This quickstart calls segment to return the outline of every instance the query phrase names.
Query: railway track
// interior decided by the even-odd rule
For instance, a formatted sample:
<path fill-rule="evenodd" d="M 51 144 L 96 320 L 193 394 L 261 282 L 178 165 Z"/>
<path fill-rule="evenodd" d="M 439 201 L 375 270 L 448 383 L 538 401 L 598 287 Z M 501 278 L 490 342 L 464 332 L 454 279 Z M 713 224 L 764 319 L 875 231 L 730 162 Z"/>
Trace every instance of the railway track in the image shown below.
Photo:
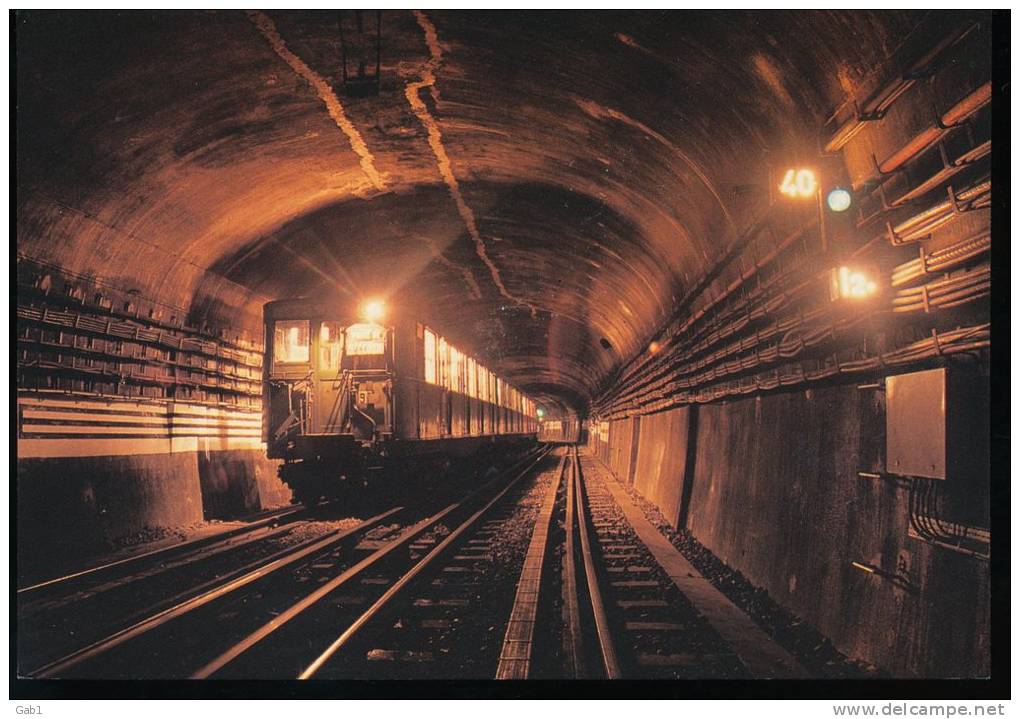
<path fill-rule="evenodd" d="M 109 622 L 86 633 L 66 632 L 68 622 L 78 627 L 90 613 L 81 609 L 80 601 L 104 595 L 108 599 L 110 590 L 83 593 L 78 602 L 50 601 L 44 609 L 23 616 L 30 628 L 51 628 L 50 635 L 64 640 L 45 644 L 38 640 L 45 630 L 24 635 L 22 646 L 36 651 L 22 651 L 19 657 L 22 674 L 43 678 L 177 678 L 200 674 L 211 664 L 267 621 L 281 623 L 279 617 L 300 604 L 302 611 L 332 590 L 345 585 L 414 539 L 427 542 L 430 527 L 442 533 L 441 521 L 480 493 L 476 492 L 463 502 L 456 502 L 421 520 L 403 507 L 394 507 L 352 527 L 338 528 L 267 554 L 264 550 L 257 559 L 225 571 L 220 567 L 209 580 L 192 585 L 184 592 L 169 592 L 157 604 L 130 611 L 113 610 L 118 628 Z M 137 592 L 140 577 L 115 579 L 114 586 Z M 140 572 L 149 579 L 148 571 L 164 579 L 169 573 L 151 568 Z M 304 607 L 310 587 L 317 587 L 315 600 Z M 266 534 L 271 537 L 284 534 L 285 528 L 276 528 Z M 536 462 L 534 455 L 514 466 Z M 351 603 L 351 597 L 338 595 L 343 602 Z M 208 559 L 210 548 L 205 546 L 203 554 Z M 181 559 L 178 568 L 190 565 Z M 489 484 L 500 484 L 500 476 Z"/>
<path fill-rule="evenodd" d="M 606 486 L 607 480 L 594 471 L 582 473 L 580 459 L 575 455 L 572 482 L 579 511 L 577 531 L 581 537 L 584 570 L 594 629 L 593 635 L 598 662 L 588 663 L 586 675 L 595 678 L 689 679 L 700 678 L 751 678 L 736 655 L 670 580 L 620 510 Z"/>
<path fill-rule="evenodd" d="M 396 506 L 363 521 L 267 554 L 166 598 L 160 605 L 122 617 L 122 626 L 37 664 L 32 676 L 82 678 L 517 679 L 672 679 L 805 677 L 803 668 L 705 580 L 649 522 L 602 466 L 573 446 L 533 453 L 457 502 L 439 502 L 424 516 Z M 214 541 L 202 547 L 207 557 L 228 556 Z M 286 536 L 286 526 L 265 528 L 264 536 Z M 254 547 L 255 538 L 236 540 Z M 112 588 L 93 596 L 111 596 Z"/>
<path fill-rule="evenodd" d="M 264 513 L 246 525 L 215 534 L 137 554 L 23 587 L 17 591 L 19 658 L 23 668 L 40 666 L 53 657 L 100 638 L 148 612 L 152 613 L 215 582 L 234 567 L 241 566 L 267 556 L 286 544 L 307 522 L 305 508 L 298 506 Z"/>
<path fill-rule="evenodd" d="M 500 659 L 493 676 L 499 679 L 670 679 L 795 678 L 808 676 L 799 664 L 703 578 L 640 513 L 623 490 L 592 458 L 580 456 L 575 446 L 563 467 L 563 487 L 553 514 L 563 517 L 563 531 L 556 536 L 537 524 L 525 569 L 521 573 Z"/>
<path fill-rule="evenodd" d="M 242 538 L 288 519 L 292 521 L 305 511 L 302 506 L 289 506 L 260 513 L 252 517 L 242 526 L 147 551 L 140 552 L 64 575 L 37 580 L 17 589 L 16 594 L 21 599 L 31 597 L 33 601 L 38 601 L 38 597 L 48 594 L 80 590 L 84 586 L 109 580 L 113 577 L 129 578 L 147 565 L 155 566 L 181 557 L 196 556 L 236 542 Z"/>
<path fill-rule="evenodd" d="M 280 677 L 315 678 L 416 678 L 450 674 L 454 642 L 435 641 L 458 623 L 455 613 L 486 608 L 475 593 L 497 585 L 482 578 L 484 566 L 499 566 L 495 537 L 508 523 L 507 513 L 520 506 L 519 495 L 543 465 L 547 451 L 512 472 L 408 530 L 383 550 L 386 554 L 352 567 L 299 601 L 192 674 L 192 678 Z M 458 645 L 476 658 L 478 646 Z M 479 626 L 465 620 L 461 626 Z"/>
<path fill-rule="evenodd" d="M 300 670 L 299 678 L 400 679 L 431 679 L 447 677 L 490 679 L 502 646 L 503 618 L 510 614 L 513 596 L 504 590 L 514 584 L 520 571 L 532 572 L 531 554 L 523 551 L 534 526 L 547 532 L 567 457 L 561 454 L 555 463 L 545 462 L 536 473 L 528 472 L 477 508 L 435 545 L 418 544 L 410 547 L 418 562 L 352 624 Z"/>

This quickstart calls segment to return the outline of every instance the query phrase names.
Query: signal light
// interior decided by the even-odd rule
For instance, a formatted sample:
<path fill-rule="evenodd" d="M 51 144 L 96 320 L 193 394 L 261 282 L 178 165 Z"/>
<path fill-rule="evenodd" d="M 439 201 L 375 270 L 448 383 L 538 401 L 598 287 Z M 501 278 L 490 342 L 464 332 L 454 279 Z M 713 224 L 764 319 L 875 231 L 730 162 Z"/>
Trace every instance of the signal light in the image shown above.
<path fill-rule="evenodd" d="M 878 284 L 867 271 L 844 266 L 835 268 L 831 272 L 830 295 L 833 301 L 842 299 L 859 300 L 867 299 L 878 293 Z"/>
<path fill-rule="evenodd" d="M 539 419 L 543 418 L 545 416 L 545 412 L 543 408 L 539 408 L 536 410 L 536 414 Z"/>
<path fill-rule="evenodd" d="M 835 188 L 827 195 L 827 203 L 830 209 L 834 212 L 843 212 L 851 207 L 852 201 L 851 193 L 847 190 L 842 188 Z"/>

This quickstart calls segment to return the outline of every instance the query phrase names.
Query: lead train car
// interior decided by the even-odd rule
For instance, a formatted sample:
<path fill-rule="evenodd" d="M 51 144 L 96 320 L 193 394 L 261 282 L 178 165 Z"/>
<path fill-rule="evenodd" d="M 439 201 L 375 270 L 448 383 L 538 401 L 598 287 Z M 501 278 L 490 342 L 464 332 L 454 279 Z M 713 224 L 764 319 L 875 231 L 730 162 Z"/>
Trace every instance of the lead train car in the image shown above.
<path fill-rule="evenodd" d="M 463 457 L 495 444 L 519 443 L 534 439 L 537 431 L 536 406 L 531 400 L 469 356 L 460 352 L 434 331 L 406 316 L 370 323 L 332 304 L 311 300 L 279 300 L 264 305 L 266 347 L 263 377 L 263 436 L 269 457 L 283 460 L 279 476 L 292 488 L 295 498 L 311 506 L 321 497 L 341 497 L 346 490 L 374 477 L 393 479 L 411 463 L 439 468 L 451 457 Z"/>

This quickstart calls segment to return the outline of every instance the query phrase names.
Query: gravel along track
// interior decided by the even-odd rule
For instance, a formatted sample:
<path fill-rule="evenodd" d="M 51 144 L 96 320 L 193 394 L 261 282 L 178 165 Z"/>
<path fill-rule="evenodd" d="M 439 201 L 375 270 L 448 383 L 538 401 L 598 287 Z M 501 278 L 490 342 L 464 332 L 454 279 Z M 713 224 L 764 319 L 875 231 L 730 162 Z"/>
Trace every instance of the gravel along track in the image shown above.
<path fill-rule="evenodd" d="M 555 479 L 559 457 L 548 455 L 462 534 L 437 554 L 437 558 L 376 613 L 357 634 L 314 672 L 314 679 L 377 679 L 492 678 L 498 658 L 515 585 L 543 495 Z M 297 676 L 337 636 L 350 626 L 357 612 L 367 610 L 381 590 L 395 583 L 392 571 L 363 577 L 350 591 L 322 603 L 306 613 L 237 664 L 216 676 L 269 676 L 285 667 L 287 677 Z M 424 559 L 460 525 L 451 521 L 436 527 L 406 546 L 406 562 L 411 565 Z"/>
<path fill-rule="evenodd" d="M 837 650 L 828 639 L 815 628 L 780 605 L 763 589 L 754 585 L 738 571 L 728 566 L 687 531 L 673 529 L 661 514 L 657 507 L 637 493 L 632 487 L 624 487 L 634 503 L 639 506 L 647 518 L 672 544 L 689 561 L 720 591 L 749 616 L 757 625 L 790 653 L 816 677 L 831 679 L 855 679 L 882 678 L 886 675 L 876 667 L 864 662 L 851 660 Z M 591 462 L 602 472 L 609 472 L 599 460 L 592 458 Z"/>
<path fill-rule="evenodd" d="M 597 572 L 623 678 L 658 679 L 738 679 L 751 678 L 735 653 L 664 572 L 623 515 L 605 486 L 607 479 L 588 462 L 582 462 L 582 471 L 588 510 L 596 540 Z"/>

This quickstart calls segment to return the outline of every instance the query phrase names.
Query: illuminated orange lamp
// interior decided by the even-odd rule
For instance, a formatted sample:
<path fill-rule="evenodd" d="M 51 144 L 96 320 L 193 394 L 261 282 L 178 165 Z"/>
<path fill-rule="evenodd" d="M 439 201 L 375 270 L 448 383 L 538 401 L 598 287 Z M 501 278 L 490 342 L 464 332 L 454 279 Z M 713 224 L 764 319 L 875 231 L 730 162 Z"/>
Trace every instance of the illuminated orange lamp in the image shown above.
<path fill-rule="evenodd" d="M 379 323 L 385 316 L 385 304 L 382 300 L 374 299 L 365 302 L 362 306 L 361 311 L 361 317 L 365 322 L 374 323 Z"/>
<path fill-rule="evenodd" d="M 870 298 L 877 294 L 879 288 L 877 283 L 865 270 L 856 269 L 845 266 L 837 267 L 831 270 L 830 296 L 832 300 L 848 299 L 853 300 L 862 300 Z"/>
<path fill-rule="evenodd" d="M 659 352 L 661 348 L 660 343 L 656 341 L 652 341 L 648 347 L 648 352 L 653 355 Z"/>
<path fill-rule="evenodd" d="M 801 199 L 814 197 L 818 189 L 818 180 L 814 171 L 807 168 L 790 168 L 786 172 L 779 186 L 779 193 L 793 199 Z"/>

